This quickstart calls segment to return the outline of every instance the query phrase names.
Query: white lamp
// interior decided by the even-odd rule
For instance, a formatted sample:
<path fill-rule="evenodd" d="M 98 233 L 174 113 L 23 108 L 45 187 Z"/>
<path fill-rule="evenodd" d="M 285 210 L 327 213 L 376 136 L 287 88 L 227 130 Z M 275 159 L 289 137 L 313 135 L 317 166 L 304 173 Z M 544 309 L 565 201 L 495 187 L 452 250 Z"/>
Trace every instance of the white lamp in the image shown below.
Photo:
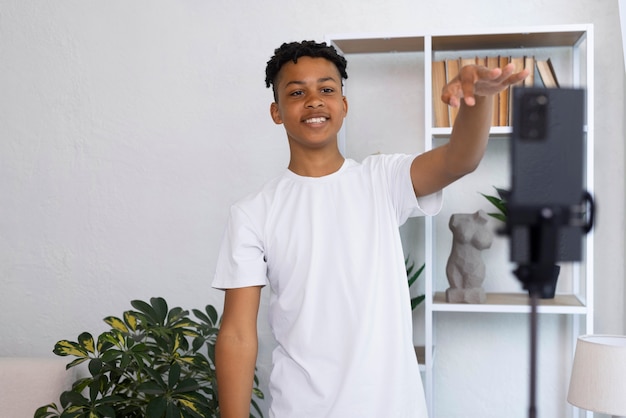
<path fill-rule="evenodd" d="M 588 335 L 578 337 L 568 395 L 568 402 L 580 408 L 592 411 L 615 416 L 626 416 L 626 336 L 598 335 Z"/>

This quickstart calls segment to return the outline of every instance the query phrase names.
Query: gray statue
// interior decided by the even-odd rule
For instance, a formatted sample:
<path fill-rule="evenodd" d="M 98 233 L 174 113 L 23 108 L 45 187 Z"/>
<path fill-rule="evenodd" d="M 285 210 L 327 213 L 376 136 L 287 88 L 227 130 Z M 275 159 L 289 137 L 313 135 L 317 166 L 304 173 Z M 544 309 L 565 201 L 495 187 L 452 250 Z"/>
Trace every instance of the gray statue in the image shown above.
<path fill-rule="evenodd" d="M 447 263 L 446 272 L 450 287 L 446 291 L 446 300 L 451 303 L 485 303 L 486 295 L 482 285 L 485 278 L 485 265 L 481 255 L 482 250 L 490 248 L 493 240 L 493 232 L 487 227 L 488 216 L 482 209 L 472 214 L 452 214 L 449 223 L 449 227 L 453 234 L 452 250 Z"/>

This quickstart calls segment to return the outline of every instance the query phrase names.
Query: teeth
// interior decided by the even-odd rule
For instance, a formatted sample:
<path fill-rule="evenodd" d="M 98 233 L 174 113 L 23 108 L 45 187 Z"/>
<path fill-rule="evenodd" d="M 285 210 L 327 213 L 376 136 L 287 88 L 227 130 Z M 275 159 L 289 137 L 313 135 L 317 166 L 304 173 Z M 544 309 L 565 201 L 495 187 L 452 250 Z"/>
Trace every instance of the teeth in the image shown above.
<path fill-rule="evenodd" d="M 305 123 L 309 124 L 316 123 L 321 123 L 326 121 L 326 118 L 324 117 L 318 117 L 314 118 L 311 118 L 306 120 Z"/>

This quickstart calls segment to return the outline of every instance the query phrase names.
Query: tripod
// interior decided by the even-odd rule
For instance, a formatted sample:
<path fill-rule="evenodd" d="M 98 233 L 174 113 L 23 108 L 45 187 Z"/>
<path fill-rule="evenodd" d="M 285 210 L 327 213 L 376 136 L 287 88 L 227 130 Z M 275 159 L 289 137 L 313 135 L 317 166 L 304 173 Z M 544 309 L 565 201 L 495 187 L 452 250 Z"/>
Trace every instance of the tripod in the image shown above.
<path fill-rule="evenodd" d="M 530 381 L 529 418 L 537 418 L 537 348 L 538 336 L 537 313 L 538 300 L 542 290 L 554 273 L 555 265 L 558 260 L 558 234 L 560 229 L 565 226 L 576 226 L 581 228 L 584 234 L 588 233 L 592 227 L 595 209 L 593 199 L 588 192 L 584 192 L 582 205 L 575 207 L 543 206 L 535 207 L 508 207 L 507 232 L 510 233 L 512 227 L 521 226 L 527 229 L 529 233 L 529 263 L 520 263 L 514 272 L 516 276 L 522 283 L 524 288 L 529 292 L 531 309 L 530 316 Z M 582 218 L 586 212 L 588 216 L 586 223 Z"/>

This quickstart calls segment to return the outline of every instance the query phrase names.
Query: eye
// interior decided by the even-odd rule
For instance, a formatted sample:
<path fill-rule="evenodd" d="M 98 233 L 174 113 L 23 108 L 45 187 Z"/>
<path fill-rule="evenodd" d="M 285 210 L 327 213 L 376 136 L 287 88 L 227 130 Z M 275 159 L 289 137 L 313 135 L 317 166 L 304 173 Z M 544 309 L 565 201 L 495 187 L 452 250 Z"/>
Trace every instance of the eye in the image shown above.
<path fill-rule="evenodd" d="M 322 93 L 329 94 L 334 93 L 335 91 L 335 89 L 330 87 L 326 87 L 321 89 Z"/>
<path fill-rule="evenodd" d="M 301 90 L 297 90 L 292 92 L 288 95 L 295 97 L 301 96 L 305 93 Z"/>

